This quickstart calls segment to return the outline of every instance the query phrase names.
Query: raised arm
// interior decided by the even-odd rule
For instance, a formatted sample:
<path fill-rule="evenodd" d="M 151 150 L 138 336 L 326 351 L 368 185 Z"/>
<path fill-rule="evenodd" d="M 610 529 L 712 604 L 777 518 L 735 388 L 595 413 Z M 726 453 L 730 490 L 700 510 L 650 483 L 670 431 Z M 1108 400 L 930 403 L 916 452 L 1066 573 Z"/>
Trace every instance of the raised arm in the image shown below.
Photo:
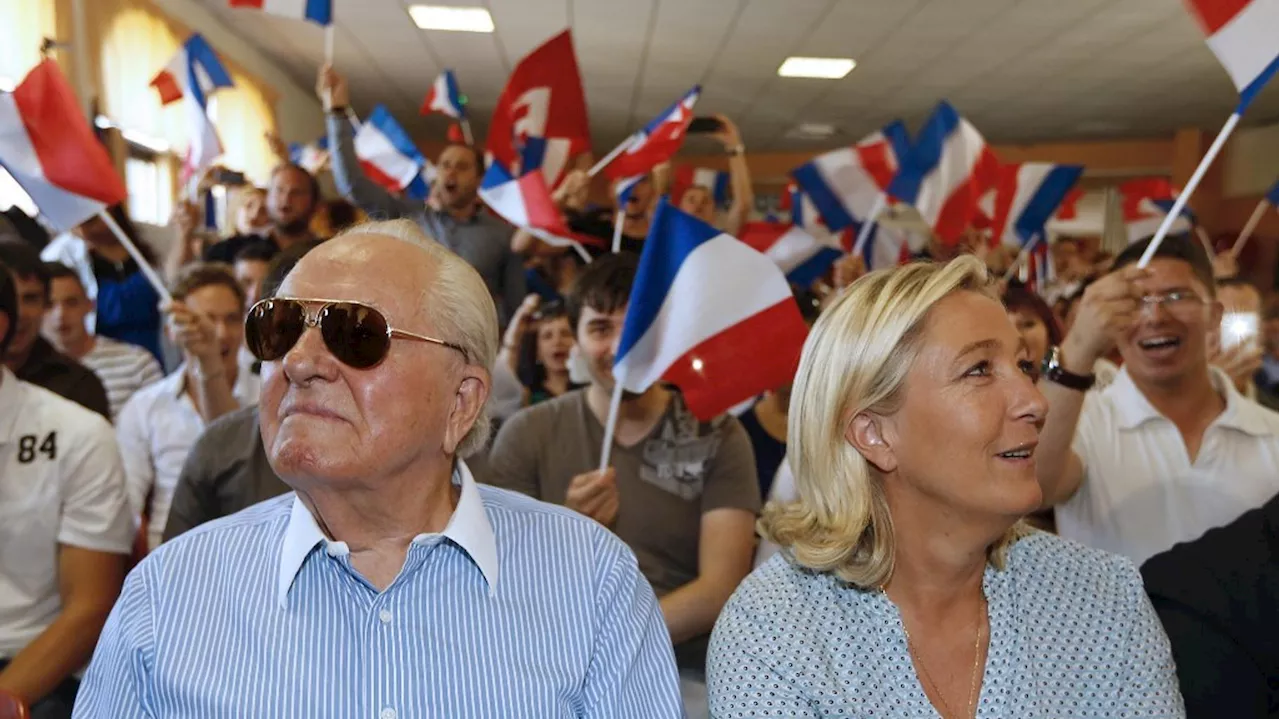
<path fill-rule="evenodd" d="M 750 172 L 745 155 L 745 149 L 739 132 L 735 124 L 723 114 L 715 115 L 722 122 L 722 129 L 714 135 L 723 144 L 728 157 L 732 203 L 725 217 L 723 230 L 730 235 L 737 236 L 742 226 L 746 222 L 754 202 L 754 194 Z"/>
<path fill-rule="evenodd" d="M 1089 286 L 1082 299 L 1076 320 L 1061 348 L 1060 361 L 1063 370 L 1078 375 L 1092 375 L 1095 362 L 1113 348 L 1117 339 L 1139 319 L 1141 291 L 1135 282 L 1146 274 L 1137 268 L 1126 268 L 1106 276 Z M 1037 475 L 1043 490 L 1045 507 L 1051 507 L 1067 500 L 1078 490 L 1084 475 L 1084 464 L 1071 448 L 1086 393 L 1043 379 L 1038 384 L 1050 407 L 1036 454 Z"/>
<path fill-rule="evenodd" d="M 330 149 L 330 163 L 336 187 L 342 195 L 375 219 L 394 219 L 412 214 L 422 208 L 421 204 L 396 198 L 366 176 L 361 169 L 355 150 L 353 126 L 345 112 L 349 105 L 348 89 L 344 78 L 326 64 L 320 71 L 317 83 L 317 94 L 324 108 Z"/>

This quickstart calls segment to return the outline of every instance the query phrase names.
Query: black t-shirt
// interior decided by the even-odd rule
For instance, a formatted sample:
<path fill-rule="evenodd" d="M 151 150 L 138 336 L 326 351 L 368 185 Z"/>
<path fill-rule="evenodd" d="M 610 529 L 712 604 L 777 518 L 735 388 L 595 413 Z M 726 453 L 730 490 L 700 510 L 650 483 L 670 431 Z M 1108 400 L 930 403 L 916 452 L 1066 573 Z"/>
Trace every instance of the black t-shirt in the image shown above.
<path fill-rule="evenodd" d="M 1262 507 L 1245 513 L 1228 525 L 1210 530 L 1197 540 L 1180 544 L 1148 560 L 1141 569 L 1146 590 L 1169 638 L 1188 717 L 1277 717 L 1278 616 L 1277 528 L 1280 505 L 1275 497 Z"/>

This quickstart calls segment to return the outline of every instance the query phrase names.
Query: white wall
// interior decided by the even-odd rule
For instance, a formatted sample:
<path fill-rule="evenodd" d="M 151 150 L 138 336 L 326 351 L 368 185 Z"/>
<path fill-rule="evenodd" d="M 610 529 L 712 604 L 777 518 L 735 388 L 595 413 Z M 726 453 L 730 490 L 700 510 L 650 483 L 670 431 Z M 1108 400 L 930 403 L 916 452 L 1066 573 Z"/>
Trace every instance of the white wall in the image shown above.
<path fill-rule="evenodd" d="M 175 20 L 202 34 L 219 54 L 231 59 L 277 93 L 276 115 L 279 135 L 287 142 L 310 142 L 324 133 L 324 118 L 321 106 L 312 88 L 300 86 L 278 68 L 272 61 L 251 45 L 239 37 L 196 0 L 154 0 L 156 6 Z"/>

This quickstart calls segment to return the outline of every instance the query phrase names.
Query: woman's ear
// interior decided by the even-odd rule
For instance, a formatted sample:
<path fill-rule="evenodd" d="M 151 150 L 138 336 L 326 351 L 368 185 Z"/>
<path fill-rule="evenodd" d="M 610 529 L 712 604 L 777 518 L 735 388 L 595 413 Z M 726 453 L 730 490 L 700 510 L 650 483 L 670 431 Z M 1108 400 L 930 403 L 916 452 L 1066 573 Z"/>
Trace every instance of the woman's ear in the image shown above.
<path fill-rule="evenodd" d="M 888 473 L 897 469 L 896 455 L 885 438 L 882 418 L 864 411 L 855 416 L 846 429 L 845 438 L 866 460 L 883 473 Z"/>

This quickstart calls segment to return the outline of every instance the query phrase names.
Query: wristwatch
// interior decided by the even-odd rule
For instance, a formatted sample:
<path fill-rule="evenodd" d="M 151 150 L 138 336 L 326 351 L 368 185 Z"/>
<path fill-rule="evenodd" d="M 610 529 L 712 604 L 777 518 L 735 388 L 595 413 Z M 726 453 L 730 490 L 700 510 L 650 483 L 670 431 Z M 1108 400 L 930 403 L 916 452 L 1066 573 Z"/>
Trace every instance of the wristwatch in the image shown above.
<path fill-rule="evenodd" d="M 1071 389 L 1083 392 L 1092 388 L 1096 381 L 1096 374 L 1081 375 L 1071 372 L 1063 368 L 1061 364 L 1061 351 L 1059 346 L 1052 346 L 1047 352 L 1042 362 L 1042 376 L 1052 382 Z"/>

